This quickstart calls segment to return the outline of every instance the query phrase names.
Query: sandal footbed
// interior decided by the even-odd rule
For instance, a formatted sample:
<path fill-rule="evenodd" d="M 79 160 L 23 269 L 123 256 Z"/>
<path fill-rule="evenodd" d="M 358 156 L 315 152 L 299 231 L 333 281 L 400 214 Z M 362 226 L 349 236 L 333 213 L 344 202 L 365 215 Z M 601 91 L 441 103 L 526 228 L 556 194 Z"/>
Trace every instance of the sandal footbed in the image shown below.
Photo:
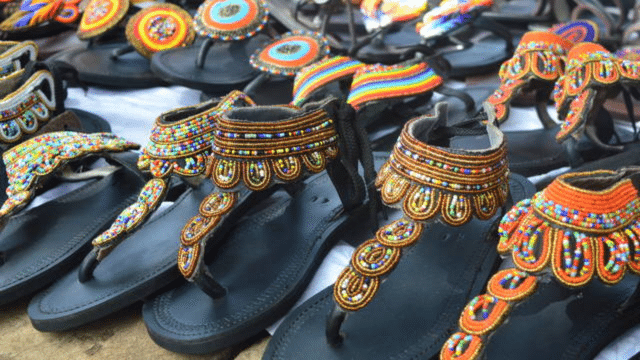
<path fill-rule="evenodd" d="M 0 234 L 0 250 L 3 254 L 4 263 L 0 267 L 0 304 L 5 304 L 32 293 L 50 284 L 80 261 L 89 249 L 91 240 L 98 234 L 109 226 L 118 213 L 136 199 L 139 188 L 145 183 L 142 176 L 126 167 L 122 167 L 113 173 L 100 179 L 88 182 L 77 189 L 59 198 L 23 212 L 10 218 Z M 134 166 L 137 153 L 115 155 Z"/>
<path fill-rule="evenodd" d="M 361 228 L 368 210 L 364 208 L 355 209 L 349 214 L 343 212 L 341 202 L 333 185 L 326 172 L 314 176 L 305 181 L 305 186 L 292 197 L 280 190 L 264 201 L 255 205 L 260 210 L 245 217 L 229 232 L 229 236 L 214 250 L 215 254 L 208 268 L 216 280 L 228 290 L 223 298 L 214 300 L 192 283 L 188 283 L 158 296 L 145 303 L 143 307 L 143 318 L 152 339 L 160 345 L 172 351 L 184 353 L 210 353 L 241 342 L 256 335 L 283 316 L 301 295 L 322 260 L 346 228 L 358 221 Z M 381 165 L 386 156 L 376 156 L 377 164 Z"/>
<path fill-rule="evenodd" d="M 498 258 L 495 248 L 497 243 L 496 222 L 501 215 L 497 214 L 491 220 L 481 221 L 475 218 L 466 224 L 455 228 L 439 222 L 429 224 L 415 246 L 403 250 L 402 259 L 381 285 L 376 296 L 366 307 L 356 312 L 348 314 L 341 328 L 345 338 L 341 347 L 332 347 L 326 340 L 325 334 L 327 317 L 335 305 L 332 285 L 293 310 L 277 330 L 267 347 L 263 359 L 292 359 L 304 354 L 305 358 L 322 359 L 397 359 L 429 358 L 437 353 L 449 334 L 457 325 L 460 311 L 471 297 L 482 290 Z M 522 177 L 514 174 L 510 182 L 511 192 L 514 202 L 530 196 L 535 192 L 532 184 Z"/>

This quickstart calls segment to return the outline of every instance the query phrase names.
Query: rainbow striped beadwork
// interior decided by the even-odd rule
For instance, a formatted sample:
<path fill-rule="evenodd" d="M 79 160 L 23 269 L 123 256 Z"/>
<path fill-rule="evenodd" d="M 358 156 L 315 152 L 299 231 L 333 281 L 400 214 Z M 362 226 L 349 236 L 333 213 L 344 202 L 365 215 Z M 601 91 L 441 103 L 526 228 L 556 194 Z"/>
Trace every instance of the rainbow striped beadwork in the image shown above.
<path fill-rule="evenodd" d="M 295 77 L 293 91 L 293 99 L 291 105 L 299 106 L 306 101 L 311 93 L 324 86 L 334 81 L 343 79 L 354 75 L 358 69 L 367 65 L 359 61 L 345 56 L 336 56 L 321 60 L 300 70 Z"/>
<path fill-rule="evenodd" d="M 430 91 L 443 83 L 443 79 L 439 76 L 425 62 L 411 65 L 383 65 L 379 64 L 366 66 L 357 70 L 354 76 L 347 102 L 357 110 L 364 104 L 368 102 L 385 99 L 418 95 Z"/>

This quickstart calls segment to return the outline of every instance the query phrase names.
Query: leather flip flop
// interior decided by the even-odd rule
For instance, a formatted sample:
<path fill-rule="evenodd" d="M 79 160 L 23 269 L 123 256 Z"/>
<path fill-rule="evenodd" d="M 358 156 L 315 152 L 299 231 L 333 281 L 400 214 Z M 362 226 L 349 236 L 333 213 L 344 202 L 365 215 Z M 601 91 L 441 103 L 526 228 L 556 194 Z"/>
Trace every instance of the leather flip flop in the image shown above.
<path fill-rule="evenodd" d="M 165 3 L 159 3 L 140 9 L 128 0 L 93 0 L 88 4 L 79 24 L 77 34 L 79 39 L 90 41 L 87 47 L 63 52 L 53 57 L 57 61 L 61 61 L 75 68 L 79 74 L 79 79 L 86 83 L 123 88 L 142 88 L 162 85 L 165 83 L 151 72 L 149 60 L 154 53 L 176 47 L 186 46 L 192 43 L 195 38 L 191 15 L 176 5 Z M 124 24 L 124 39 L 116 33 L 121 32 Z M 108 6 L 110 11 L 104 11 L 104 6 Z M 108 41 L 110 36 L 113 41 Z"/>
<path fill-rule="evenodd" d="M 342 116 L 334 98 L 318 103 L 309 103 L 301 109 L 278 106 L 261 106 L 230 111 L 220 117 L 213 147 L 213 158 L 210 175 L 218 189 L 204 202 L 199 214 L 184 226 L 178 258 L 179 268 L 185 277 L 192 282 L 178 287 L 147 301 L 143 307 L 143 317 L 152 339 L 169 350 L 185 353 L 208 353 L 239 343 L 254 336 L 284 315 L 304 291 L 314 272 L 341 232 L 357 223 L 366 226 L 372 207 L 365 204 L 365 185 L 356 169 L 360 150 L 351 128 L 352 118 Z M 268 198 L 255 204 L 224 239 L 215 239 L 217 246 L 205 249 L 212 256 L 205 263 L 204 252 L 206 243 L 219 218 L 233 208 L 238 191 L 245 188 L 259 193 L 275 186 L 279 189 Z M 362 159 L 367 175 L 374 165 Z"/>
<path fill-rule="evenodd" d="M 482 286 L 499 260 L 495 247 L 497 236 L 495 229 L 503 206 L 531 195 L 536 190 L 524 177 L 509 173 L 504 137 L 495 126 L 487 125 L 485 133 L 460 132 L 460 128 L 446 127 L 446 102 L 436 106 L 436 115 L 411 119 L 405 126 L 391 155 L 378 174 L 376 185 L 385 204 L 398 208 L 393 222 L 380 228 L 373 239 L 366 241 L 355 250 L 350 265 L 340 274 L 335 284 L 311 298 L 290 313 L 276 331 L 266 349 L 263 359 L 292 359 L 302 354 L 313 359 L 362 359 L 429 358 L 437 353 L 445 335 L 440 334 L 457 323 L 456 310 L 463 306 L 474 290 Z"/>
<path fill-rule="evenodd" d="M 219 114 L 232 108 L 253 105 L 252 100 L 235 90 L 225 98 L 167 112 L 158 117 L 152 130 L 149 144 L 144 148 L 138 162 L 138 168 L 150 172 L 153 176 L 140 191 L 138 199 L 120 214 L 107 230 L 93 239 L 94 250 L 88 254 L 82 264 L 61 278 L 50 287 L 33 298 L 27 311 L 35 328 L 41 331 L 63 331 L 89 323 L 145 298 L 178 278 L 177 262 L 175 254 L 178 250 L 180 233 L 183 225 L 197 212 L 202 200 L 214 190 L 212 184 L 203 177 L 211 149 L 211 142 Z M 174 202 L 165 211 L 150 219 L 164 200 Z M 237 211 L 228 218 L 232 223 L 238 215 Z M 255 199 L 246 197 L 242 200 L 246 202 Z M 221 223 L 221 229 L 229 227 Z"/>
<path fill-rule="evenodd" d="M 629 167 L 615 171 L 605 170 L 561 175 L 542 191 L 516 204 L 503 218 L 499 227 L 500 237 L 498 251 L 509 258 L 487 283 L 487 293 L 474 297 L 463 310 L 459 320 L 459 330 L 449 337 L 442 347 L 440 359 L 479 359 L 484 357 L 492 359 L 593 359 L 602 348 L 640 320 L 640 276 L 639 249 L 637 245 L 637 235 L 640 231 L 638 220 L 640 201 L 638 194 L 639 167 Z M 525 346 L 517 346 L 521 339 L 528 339 L 532 344 Z"/>
<path fill-rule="evenodd" d="M 135 158 L 134 153 L 116 154 L 139 146 L 107 133 L 85 134 L 70 132 L 53 132 L 30 139 L 6 151 L 3 155 L 9 181 L 7 190 L 8 198 L 0 209 L 0 221 L 3 226 L 0 236 L 0 251 L 3 260 L 0 269 L 0 303 L 4 304 L 34 292 L 54 281 L 63 273 L 77 263 L 88 250 L 90 240 L 109 225 L 115 216 L 131 202 L 144 180 L 141 174 L 136 171 L 132 163 Z M 55 184 L 54 175 L 63 181 L 67 179 L 71 181 L 89 180 L 71 192 L 37 207 L 24 209 L 45 186 Z M 90 158 L 100 155 L 116 165 L 84 171 L 77 161 L 85 159 L 82 165 L 91 165 Z"/>

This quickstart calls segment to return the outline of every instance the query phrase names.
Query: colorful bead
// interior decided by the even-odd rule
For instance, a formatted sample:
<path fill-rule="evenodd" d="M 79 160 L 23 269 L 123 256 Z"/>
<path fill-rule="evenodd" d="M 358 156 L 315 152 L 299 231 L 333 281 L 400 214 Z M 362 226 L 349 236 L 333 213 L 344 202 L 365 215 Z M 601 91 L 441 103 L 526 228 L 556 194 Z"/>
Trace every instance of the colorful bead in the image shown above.
<path fill-rule="evenodd" d="M 490 8 L 493 4 L 493 0 L 443 0 L 439 5 L 426 13 L 423 17 L 422 21 L 416 24 L 416 30 L 422 38 L 429 39 L 439 37 L 447 33 L 470 23 L 482 12 Z"/>
<path fill-rule="evenodd" d="M 319 33 L 307 32 L 290 32 L 284 34 L 273 42 L 258 50 L 250 57 L 250 62 L 253 67 L 261 71 L 272 74 L 292 77 L 301 69 L 319 60 L 323 57 L 329 54 L 330 50 L 327 39 Z"/>
<path fill-rule="evenodd" d="M 7 31 L 28 29 L 39 25 L 48 21 L 55 21 L 66 24 L 70 24 L 76 21 L 81 16 L 78 7 L 80 0 L 61 0 L 57 1 L 41 0 L 24 0 L 20 6 L 20 9 L 7 18 L 0 25 L 0 30 Z"/>
<path fill-rule="evenodd" d="M 125 18 L 130 5 L 129 0 L 92 0 L 87 6 L 78 25 L 77 34 L 78 38 L 82 40 L 86 40 L 97 36 L 103 34 L 113 28 Z"/>
<path fill-rule="evenodd" d="M 261 0 L 207 0 L 199 6 L 196 14 L 194 17 L 194 27 L 196 32 L 201 36 L 208 37 L 225 41 L 236 41 L 251 37 L 261 30 L 266 26 L 269 16 L 269 11 L 265 3 Z"/>
<path fill-rule="evenodd" d="M 418 17 L 427 10 L 428 5 L 428 1 L 424 0 L 363 0 L 360 4 L 360 9 L 364 16 L 364 23 L 367 31 L 371 32 L 397 22 L 409 21 Z"/>
<path fill-rule="evenodd" d="M 362 62 L 343 56 L 336 56 L 321 60 L 300 70 L 296 75 L 294 82 L 292 105 L 299 106 L 306 101 L 311 93 L 324 86 L 334 81 L 339 80 L 353 76 L 357 70 L 365 66 Z"/>

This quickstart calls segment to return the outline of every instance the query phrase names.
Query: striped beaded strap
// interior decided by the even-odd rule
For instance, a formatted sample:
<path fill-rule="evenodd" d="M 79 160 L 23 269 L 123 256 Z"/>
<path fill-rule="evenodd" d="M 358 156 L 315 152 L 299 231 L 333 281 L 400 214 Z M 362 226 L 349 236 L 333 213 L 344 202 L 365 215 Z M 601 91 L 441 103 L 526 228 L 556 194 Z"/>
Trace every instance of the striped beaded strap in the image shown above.
<path fill-rule="evenodd" d="M 139 53 L 145 57 L 149 58 L 157 52 L 190 45 L 195 41 L 195 32 L 193 26 L 193 20 L 190 14 L 178 6 L 168 3 L 159 3 L 140 10 L 128 20 L 125 30 L 125 34 L 127 39 Z"/>
<path fill-rule="evenodd" d="M 163 114 L 157 119 L 153 127 L 148 145 L 144 147 L 138 160 L 138 167 L 142 170 L 148 170 L 155 177 L 146 183 L 140 192 L 137 200 L 121 212 L 109 228 L 94 239 L 92 243 L 97 253 L 97 260 L 101 260 L 130 233 L 134 231 L 147 220 L 162 202 L 170 185 L 170 176 L 174 174 L 185 178 L 203 176 L 207 165 L 207 158 L 211 152 L 211 145 L 218 115 L 232 108 L 255 105 L 251 99 L 239 91 L 233 91 L 220 101 L 209 101 L 196 106 L 177 109 Z"/>
<path fill-rule="evenodd" d="M 421 237 L 425 223 L 438 217 L 451 226 L 461 226 L 475 216 L 482 220 L 491 218 L 504 203 L 508 193 L 508 170 L 504 137 L 494 125 L 487 125 L 488 136 L 491 144 L 490 148 L 481 150 L 448 149 L 427 144 L 429 135 L 442 123 L 446 122 L 446 105 L 439 103 L 436 107 L 436 117 L 426 116 L 409 121 L 404 127 L 389 159 L 381 169 L 376 180 L 376 186 L 380 190 L 383 202 L 392 207 L 402 207 L 404 217 L 378 230 L 375 238 L 360 245 L 353 254 L 350 266 L 343 271 L 334 285 L 334 299 L 344 310 L 355 311 L 364 307 L 373 299 L 381 282 L 381 277 L 386 276 L 400 260 L 402 248 L 412 245 Z"/>
<path fill-rule="evenodd" d="M 581 129 L 591 121 L 597 121 L 595 115 L 606 98 L 615 95 L 619 84 L 629 84 L 638 85 L 640 81 L 640 62 L 636 61 L 619 59 L 599 44 L 591 43 L 582 43 L 577 45 L 570 50 L 564 76 L 560 77 L 556 83 L 553 94 L 559 118 L 562 122 L 559 131 L 556 135 L 556 141 L 561 142 L 571 136 L 578 137 Z"/>
<path fill-rule="evenodd" d="M 130 7 L 130 0 L 91 0 L 86 7 L 80 21 L 76 32 L 79 39 L 86 40 L 103 34 L 112 29 L 124 19 Z"/>
<path fill-rule="evenodd" d="M 18 76 L 18 71 L 25 68 L 28 63 L 36 60 L 38 49 L 37 45 L 32 41 L 25 41 L 21 42 L 13 41 L 0 41 L 0 81 L 1 81 L 10 77 Z"/>
<path fill-rule="evenodd" d="M 493 4 L 493 0 L 443 0 L 439 5 L 426 13 L 423 17 L 422 21 L 416 24 L 416 31 L 425 39 L 433 39 L 444 35 L 472 22 L 479 16 L 481 12 L 489 9 Z"/>
<path fill-rule="evenodd" d="M 43 70 L 38 70 L 26 82 L 0 100 L 0 144 L 9 145 L 14 144 L 35 133 L 46 123 L 51 119 L 56 111 L 56 105 L 57 101 L 54 89 L 54 79 L 50 72 Z M 16 83 L 25 71 L 20 69 L 15 75 L 0 82 L 0 87 L 10 88 Z"/>
<path fill-rule="evenodd" d="M 139 148 L 137 144 L 125 140 L 110 133 L 103 133 L 85 134 L 70 132 L 51 132 L 25 141 L 4 152 L 3 156 L 9 184 L 6 190 L 8 197 L 0 209 L 0 219 L 3 223 L 10 216 L 16 213 L 31 201 L 37 189 L 49 176 L 69 163 L 89 155 L 102 154 L 109 152 L 119 152 Z"/>
<path fill-rule="evenodd" d="M 220 190 L 207 197 L 201 205 L 199 214 L 190 220 L 183 229 L 181 237 L 181 245 L 178 256 L 178 266 L 183 275 L 191 282 L 198 274 L 197 270 L 201 267 L 206 241 L 219 222 L 232 210 L 243 187 L 253 191 L 263 190 L 275 183 L 287 183 L 300 180 L 310 173 L 318 173 L 326 168 L 328 161 L 338 156 L 338 136 L 334 121 L 321 106 L 308 110 L 277 106 L 264 106 L 260 107 L 234 110 L 224 114 L 219 118 L 213 144 L 213 154 L 208 173 L 214 183 Z"/>
<path fill-rule="evenodd" d="M 364 17 L 364 24 L 367 31 L 371 32 L 398 22 L 409 21 L 417 18 L 427 10 L 429 1 L 423 0 L 364 0 L 360 4 L 360 9 Z"/>
<path fill-rule="evenodd" d="M 546 274 L 551 274 L 564 285 L 575 288 L 585 285 L 596 276 L 606 284 L 613 285 L 621 280 L 626 271 L 640 275 L 640 225 L 637 220 L 640 213 L 640 201 L 631 177 L 637 177 L 640 168 L 636 167 L 615 172 L 603 170 L 592 172 L 561 175 L 544 190 L 514 206 L 502 219 L 499 230 L 501 236 L 498 250 L 502 253 L 511 252 L 516 268 L 500 270 L 487 283 L 487 293 L 473 298 L 461 314 L 458 332 L 454 333 L 442 346 L 440 360 L 463 359 L 472 360 L 482 358 L 483 347 L 493 331 L 505 320 L 511 310 L 521 301 L 532 295 L 536 290 L 538 279 Z"/>
<path fill-rule="evenodd" d="M 363 66 L 357 69 L 352 82 L 350 92 L 347 101 L 354 109 L 358 110 L 366 103 L 374 101 L 419 95 L 434 89 L 442 84 L 444 80 L 426 63 L 422 62 L 417 64 L 395 65 L 388 66 L 379 64 Z"/>
<path fill-rule="evenodd" d="M 66 24 L 71 24 L 78 20 L 80 16 L 80 12 L 78 5 L 81 0 L 60 0 L 56 1 L 44 0 L 24 0 L 21 5 L 19 10 L 0 23 L 0 30 L 9 32 L 14 31 L 23 31 L 45 23 L 54 21 Z"/>
<path fill-rule="evenodd" d="M 294 80 L 292 105 L 299 106 L 309 99 L 310 95 L 314 92 L 332 82 L 352 77 L 358 70 L 366 66 L 364 63 L 346 56 L 336 56 L 332 57 L 328 57 L 304 68 L 299 71 Z"/>
<path fill-rule="evenodd" d="M 264 47 L 257 50 L 250 58 L 250 64 L 255 68 L 263 72 L 271 74 L 292 77 L 303 68 L 319 60 L 329 54 L 330 50 L 328 40 L 321 34 L 313 32 L 307 32 L 295 31 L 286 33 Z"/>
<path fill-rule="evenodd" d="M 207 0 L 199 6 L 194 18 L 194 26 L 196 31 L 200 36 L 227 41 L 236 41 L 251 37 L 261 30 L 266 26 L 269 16 L 269 10 L 263 0 Z"/>

